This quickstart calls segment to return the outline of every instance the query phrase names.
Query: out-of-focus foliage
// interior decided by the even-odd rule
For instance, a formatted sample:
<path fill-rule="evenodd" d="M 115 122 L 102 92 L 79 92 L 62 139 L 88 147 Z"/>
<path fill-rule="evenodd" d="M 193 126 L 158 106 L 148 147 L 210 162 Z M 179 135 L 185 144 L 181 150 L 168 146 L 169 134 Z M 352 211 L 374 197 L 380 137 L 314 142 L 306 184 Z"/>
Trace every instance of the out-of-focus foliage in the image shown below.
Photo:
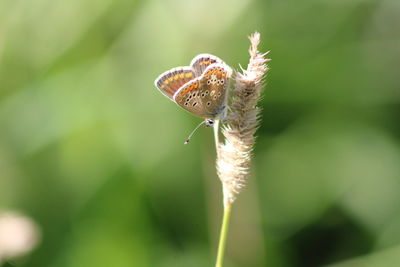
<path fill-rule="evenodd" d="M 68 267 L 91 266 L 117 266 L 198 267 L 213 266 L 222 208 L 220 189 L 214 167 L 215 153 L 210 129 L 201 129 L 187 147 L 182 144 L 190 131 L 200 120 L 181 110 L 154 88 L 153 81 L 162 72 L 172 67 L 188 64 L 196 54 L 205 52 L 216 54 L 237 69 L 247 63 L 248 35 L 257 29 L 262 35 L 261 50 L 272 50 L 263 108 L 263 118 L 254 155 L 253 177 L 235 205 L 227 252 L 226 267 L 289 266 L 398 266 L 400 262 L 400 88 L 399 76 L 400 56 L 400 2 L 395 0 L 305 1 L 283 0 L 266 1 L 236 0 L 211 1 L 161 0 L 140 1 L 112 0 L 29 1 L 1 0 L 0 5 L 0 209 L 16 210 L 29 216 L 41 227 L 42 241 L 29 256 L 4 262 L 4 266 L 49 266 Z"/>

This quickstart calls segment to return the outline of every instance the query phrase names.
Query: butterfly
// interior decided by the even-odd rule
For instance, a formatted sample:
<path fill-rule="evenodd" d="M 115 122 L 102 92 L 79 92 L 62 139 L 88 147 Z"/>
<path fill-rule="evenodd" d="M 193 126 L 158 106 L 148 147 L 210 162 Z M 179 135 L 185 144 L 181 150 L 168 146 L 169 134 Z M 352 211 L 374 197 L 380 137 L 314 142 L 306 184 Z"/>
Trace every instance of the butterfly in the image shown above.
<path fill-rule="evenodd" d="M 160 92 L 185 110 L 198 117 L 205 119 L 204 123 L 208 126 L 212 126 L 215 120 L 221 118 L 226 110 L 227 92 L 229 87 L 229 83 L 232 72 L 231 68 L 223 61 L 219 58 L 210 54 L 200 54 L 191 61 L 190 66 L 178 67 L 169 70 L 161 74 L 155 81 L 155 85 Z"/>

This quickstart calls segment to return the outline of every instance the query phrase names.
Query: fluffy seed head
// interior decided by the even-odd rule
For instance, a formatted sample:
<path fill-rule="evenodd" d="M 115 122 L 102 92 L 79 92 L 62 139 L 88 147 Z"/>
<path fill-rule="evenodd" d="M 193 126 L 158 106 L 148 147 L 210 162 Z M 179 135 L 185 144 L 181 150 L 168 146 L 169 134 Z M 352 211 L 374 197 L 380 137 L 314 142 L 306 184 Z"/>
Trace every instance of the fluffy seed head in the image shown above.
<path fill-rule="evenodd" d="M 259 125 L 259 118 L 260 108 L 256 106 L 260 99 L 263 86 L 263 79 L 268 69 L 266 63 L 270 60 L 265 58 L 268 53 L 260 53 L 257 48 L 260 41 L 260 34 L 257 32 L 249 37 L 251 43 L 249 51 L 250 59 L 247 69 L 235 73 L 235 78 L 234 87 L 229 97 L 229 108 L 222 132 L 225 138 L 224 142 L 217 145 L 217 165 L 218 175 L 223 185 L 224 201 L 225 205 L 233 203 L 237 195 L 244 186 L 249 173 L 252 152 L 255 142 L 255 133 Z"/>

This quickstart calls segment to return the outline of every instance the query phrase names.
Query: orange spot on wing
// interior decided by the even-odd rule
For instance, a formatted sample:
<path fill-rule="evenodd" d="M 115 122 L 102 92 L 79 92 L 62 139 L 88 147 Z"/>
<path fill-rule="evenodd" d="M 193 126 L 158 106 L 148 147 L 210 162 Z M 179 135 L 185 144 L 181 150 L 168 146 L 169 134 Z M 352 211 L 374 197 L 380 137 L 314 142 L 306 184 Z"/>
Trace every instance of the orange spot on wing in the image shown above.
<path fill-rule="evenodd" d="M 206 75 L 207 76 L 209 76 L 214 73 L 214 70 L 209 71 Z"/>
<path fill-rule="evenodd" d="M 184 78 L 184 73 L 182 73 L 178 76 L 182 79 Z"/>
<path fill-rule="evenodd" d="M 178 80 L 179 76 L 180 75 L 175 75 L 174 78 L 174 80 Z"/>
<path fill-rule="evenodd" d="M 167 85 L 169 82 L 168 80 L 165 80 L 164 83 L 165 84 Z"/>
<path fill-rule="evenodd" d="M 192 77 L 192 73 L 190 72 L 188 73 L 186 73 L 186 77 L 188 78 Z"/>
<path fill-rule="evenodd" d="M 198 83 L 195 83 L 194 86 L 194 88 L 198 88 Z"/>
<path fill-rule="evenodd" d="M 187 88 L 181 91 L 183 92 L 180 93 L 182 97 L 183 96 L 187 93 L 188 93 L 188 92 L 190 89 L 190 87 Z"/>
<path fill-rule="evenodd" d="M 169 80 L 170 81 L 172 82 L 173 81 L 173 77 L 170 77 Z"/>

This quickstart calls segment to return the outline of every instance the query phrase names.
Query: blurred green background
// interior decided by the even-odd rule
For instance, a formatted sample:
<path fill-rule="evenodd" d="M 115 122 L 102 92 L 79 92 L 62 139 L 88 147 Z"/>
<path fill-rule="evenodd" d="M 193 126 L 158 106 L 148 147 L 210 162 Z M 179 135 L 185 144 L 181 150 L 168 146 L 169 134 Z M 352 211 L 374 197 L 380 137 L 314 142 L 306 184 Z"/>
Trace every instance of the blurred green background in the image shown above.
<path fill-rule="evenodd" d="M 36 249 L 24 257 L 3 262 L 3 266 L 109 267 L 114 266 L 196 267 L 213 266 L 222 212 L 220 185 L 214 168 L 215 154 L 211 129 L 202 128 L 187 147 L 182 144 L 189 133 L 201 120 L 183 111 L 156 90 L 152 82 L 159 74 L 172 67 L 186 65 L 199 53 L 214 53 L 236 69 L 247 64 L 248 35 L 257 30 L 261 32 L 261 51 L 271 50 L 266 89 L 262 103 L 263 115 L 256 146 L 251 179 L 235 204 L 226 255 L 225 267 L 358 266 L 400 266 L 400 0 L 341 0 L 337 1 L 253 0 L 194 1 L 176 0 L 68 0 L 0 0 L 0 210 L 18 210 L 34 220 L 41 227 L 42 239 Z"/>

